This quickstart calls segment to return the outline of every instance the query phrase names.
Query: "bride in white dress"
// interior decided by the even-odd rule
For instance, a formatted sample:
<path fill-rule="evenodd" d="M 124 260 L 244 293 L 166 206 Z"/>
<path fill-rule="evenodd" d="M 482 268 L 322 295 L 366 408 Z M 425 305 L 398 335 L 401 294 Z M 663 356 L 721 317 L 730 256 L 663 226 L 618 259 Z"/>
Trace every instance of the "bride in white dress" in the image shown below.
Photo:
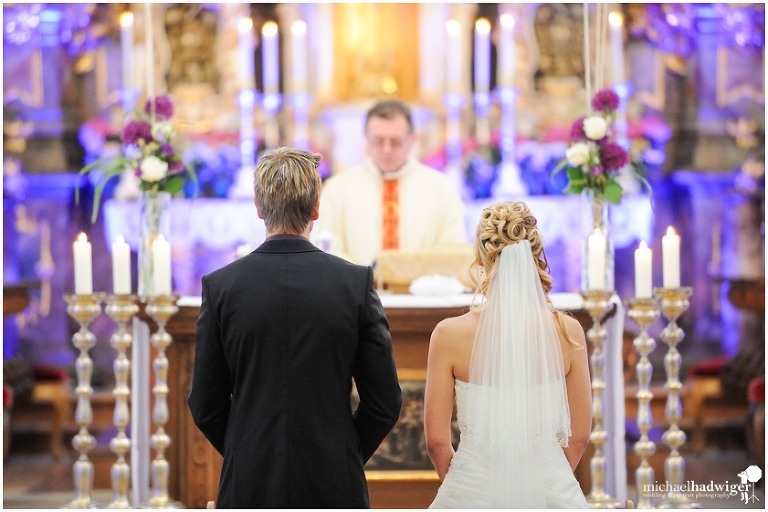
<path fill-rule="evenodd" d="M 430 508 L 587 508 L 586 500 L 573 473 L 588 442 L 591 425 L 591 391 L 585 337 L 579 322 L 554 310 L 547 294 L 553 288 L 542 240 L 534 217 L 524 202 L 494 204 L 483 211 L 475 237 L 473 278 L 485 302 L 463 316 L 443 320 L 433 331 L 429 350 L 425 402 L 425 430 L 428 452 L 443 484 Z M 451 445 L 450 426 L 455 397 L 461 436 L 456 453 Z"/>

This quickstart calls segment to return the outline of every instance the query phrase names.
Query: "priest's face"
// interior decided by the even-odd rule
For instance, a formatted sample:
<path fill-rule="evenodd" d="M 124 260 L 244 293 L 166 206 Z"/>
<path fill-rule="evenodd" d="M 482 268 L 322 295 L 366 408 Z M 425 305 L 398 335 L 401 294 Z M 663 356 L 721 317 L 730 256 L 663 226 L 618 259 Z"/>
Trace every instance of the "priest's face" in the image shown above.
<path fill-rule="evenodd" d="M 367 153 L 379 170 L 384 173 L 392 172 L 399 169 L 405 164 L 415 140 L 415 134 L 412 133 L 405 116 L 395 116 L 394 118 L 388 119 L 377 117 L 371 117 L 366 127 Z"/>

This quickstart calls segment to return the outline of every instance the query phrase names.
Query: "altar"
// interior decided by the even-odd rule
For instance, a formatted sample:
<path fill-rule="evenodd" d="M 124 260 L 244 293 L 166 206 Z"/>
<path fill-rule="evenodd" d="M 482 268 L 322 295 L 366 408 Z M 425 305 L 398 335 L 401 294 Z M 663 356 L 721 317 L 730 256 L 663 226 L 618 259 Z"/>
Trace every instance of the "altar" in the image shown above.
<path fill-rule="evenodd" d="M 179 298 L 179 311 L 170 321 L 167 327 L 174 340 L 167 352 L 170 361 L 168 406 L 170 419 L 165 428 L 173 441 L 166 454 L 171 466 L 168 494 L 190 508 L 205 508 L 207 502 L 216 498 L 222 459 L 193 423 L 186 401 L 191 385 L 194 356 L 194 332 L 201 299 L 198 295 Z M 474 296 L 470 294 L 439 296 L 400 295 L 383 292 L 380 296 L 390 323 L 394 355 L 402 387 L 407 385 L 410 394 L 421 390 L 421 404 L 423 408 L 423 382 L 426 376 L 426 365 L 430 335 L 437 323 L 447 317 L 457 316 L 466 312 Z M 605 346 L 606 359 L 605 378 L 608 384 L 604 395 L 605 417 L 604 427 L 610 436 L 604 450 L 607 461 L 606 491 L 623 502 L 626 498 L 626 465 L 624 439 L 624 385 L 622 361 L 622 342 L 624 310 L 620 301 L 614 296 L 614 309 L 603 322 L 608 334 Z M 440 481 L 431 465 L 424 469 L 413 469 L 409 465 L 381 467 L 374 464 L 375 455 L 366 467 L 372 508 L 421 508 L 430 505 Z M 579 294 L 556 293 L 550 295 L 556 308 L 568 312 L 580 321 L 586 331 L 593 322 L 582 308 L 582 300 Z M 589 446 L 575 472 L 585 494 L 590 491 L 590 464 L 591 451 Z M 376 454 L 386 455 L 387 443 L 386 438 Z M 419 429 L 423 436 L 423 423 Z M 149 317 L 141 316 L 150 323 Z"/>
<path fill-rule="evenodd" d="M 231 262 L 236 258 L 237 248 L 242 245 L 254 248 L 261 244 L 266 236 L 266 229 L 262 220 L 258 218 L 252 200 L 207 198 L 187 199 L 176 198 L 171 201 L 169 238 L 172 249 L 174 291 L 181 295 L 197 295 L 201 293 L 201 277 Z M 586 208 L 580 196 L 526 196 L 503 198 L 489 198 L 465 203 L 465 230 L 467 243 L 470 244 L 483 208 L 501 200 L 517 200 L 526 202 L 537 219 L 545 244 L 556 292 L 578 292 L 581 287 L 582 249 L 589 230 L 584 227 Z M 626 195 L 621 204 L 611 206 L 611 230 L 614 246 L 618 250 L 635 246 L 641 241 L 650 241 L 653 227 L 653 213 L 650 199 L 646 194 Z M 107 248 L 111 246 L 121 234 L 134 252 L 139 245 L 139 206 L 137 201 L 108 200 L 104 206 L 104 229 Z M 617 282 L 622 280 L 624 276 L 616 275 Z"/>

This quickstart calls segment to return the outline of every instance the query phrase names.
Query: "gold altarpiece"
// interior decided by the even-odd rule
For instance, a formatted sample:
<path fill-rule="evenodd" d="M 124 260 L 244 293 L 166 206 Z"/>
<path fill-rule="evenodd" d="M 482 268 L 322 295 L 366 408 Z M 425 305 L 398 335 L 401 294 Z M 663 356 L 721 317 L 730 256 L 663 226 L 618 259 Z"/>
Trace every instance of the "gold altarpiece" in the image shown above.
<path fill-rule="evenodd" d="M 418 99 L 419 86 L 418 81 L 419 9 L 417 4 L 383 4 L 350 3 L 346 4 L 333 4 L 334 44 L 334 86 L 337 101 L 345 102 L 391 95 L 408 102 Z"/>

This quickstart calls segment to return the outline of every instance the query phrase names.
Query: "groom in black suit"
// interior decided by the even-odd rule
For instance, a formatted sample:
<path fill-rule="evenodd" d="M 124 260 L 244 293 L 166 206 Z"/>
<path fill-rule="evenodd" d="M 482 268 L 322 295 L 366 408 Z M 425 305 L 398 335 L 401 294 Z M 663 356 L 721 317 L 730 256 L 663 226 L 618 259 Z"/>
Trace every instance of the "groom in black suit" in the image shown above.
<path fill-rule="evenodd" d="M 280 148 L 262 158 L 254 173 L 255 202 L 259 217 L 265 220 L 268 235 L 264 243 L 250 254 L 202 278 L 202 303 L 196 329 L 193 383 L 188 402 L 195 424 L 224 457 L 216 506 L 220 508 L 353 508 L 370 507 L 363 467 L 400 416 L 401 394 L 394 363 L 388 322 L 374 287 L 372 270 L 322 252 L 307 240 L 319 212 L 320 177 L 316 169 L 321 156 L 292 148 Z M 349 401 L 353 377 L 361 400 L 354 414 Z"/>

